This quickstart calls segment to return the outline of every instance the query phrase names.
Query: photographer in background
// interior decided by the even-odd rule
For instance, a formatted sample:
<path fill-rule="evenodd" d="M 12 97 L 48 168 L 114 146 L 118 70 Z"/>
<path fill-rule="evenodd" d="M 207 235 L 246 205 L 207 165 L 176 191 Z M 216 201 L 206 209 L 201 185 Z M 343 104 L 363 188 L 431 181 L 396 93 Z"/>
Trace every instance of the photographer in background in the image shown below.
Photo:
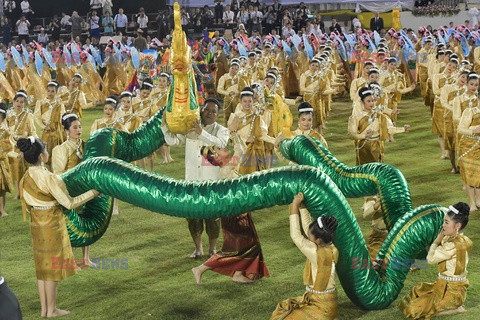
<path fill-rule="evenodd" d="M 81 36 L 82 30 L 83 18 L 80 17 L 77 11 L 73 11 L 71 18 L 69 20 L 71 24 L 72 37 L 74 40 L 77 36 L 79 37 Z"/>
<path fill-rule="evenodd" d="M 52 33 L 52 38 L 50 38 L 54 41 L 59 40 L 61 31 L 61 23 L 57 15 L 54 15 L 53 19 L 51 21 L 48 26 L 48 28 Z"/>
<path fill-rule="evenodd" d="M 19 42 L 22 43 L 25 41 L 24 45 L 25 43 L 26 45 L 29 41 L 29 28 L 31 24 L 30 23 L 23 14 L 18 21 L 16 23 L 17 30 L 18 32 Z"/>
<path fill-rule="evenodd" d="M 70 33 L 72 28 L 71 16 L 68 15 L 64 12 L 61 13 L 62 17 L 60 21 L 60 24 L 63 29 L 68 33 Z"/>
<path fill-rule="evenodd" d="M 97 11 L 95 10 L 94 9 L 91 13 L 91 15 L 87 14 L 87 19 L 89 23 L 90 35 L 93 38 L 100 38 L 100 19 L 97 15 Z"/>
<path fill-rule="evenodd" d="M 139 10 L 139 12 L 137 15 L 137 20 L 138 28 L 142 29 L 143 33 L 145 36 L 148 35 L 148 17 L 145 13 L 145 11 L 143 7 L 142 6 Z"/>
<path fill-rule="evenodd" d="M 157 37 L 160 41 L 164 41 L 163 40 L 167 34 L 167 30 L 169 30 L 168 21 L 168 17 L 167 13 L 161 10 L 159 10 L 157 17 L 156 15 L 157 31 Z"/>
<path fill-rule="evenodd" d="M 112 17 L 111 18 L 111 13 L 110 11 L 106 11 L 105 15 L 102 19 L 102 25 L 104 28 L 104 32 L 103 34 L 107 36 L 113 36 L 114 34 L 113 25 L 114 27 L 114 21 Z"/>

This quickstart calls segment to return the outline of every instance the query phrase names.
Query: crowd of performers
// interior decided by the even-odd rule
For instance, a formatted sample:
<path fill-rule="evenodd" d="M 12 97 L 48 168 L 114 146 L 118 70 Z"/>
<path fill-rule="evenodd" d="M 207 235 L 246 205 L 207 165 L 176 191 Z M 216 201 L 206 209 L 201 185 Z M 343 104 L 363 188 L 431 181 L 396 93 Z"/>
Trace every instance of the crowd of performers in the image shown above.
<path fill-rule="evenodd" d="M 281 141 L 285 138 L 282 126 L 292 107 L 298 110 L 298 123 L 289 136 L 308 135 L 329 146 L 321 134 L 326 127 L 334 95 L 351 95 L 352 111 L 346 129 L 354 144 L 357 165 L 384 161 L 384 142 L 394 142 L 394 135 L 409 131 L 409 125 L 398 126 L 400 119 L 398 105 L 402 95 L 414 90 L 417 84 L 432 115 L 432 131 L 438 135 L 443 158 L 450 158 L 453 173 L 460 172 L 471 204 L 458 203 L 450 207 L 439 235 L 429 249 L 427 262 L 439 265 L 439 277 L 434 284 L 422 283 L 400 302 L 400 309 L 409 318 L 429 317 L 444 312 L 462 312 L 468 285 L 466 269 L 472 242 L 463 234 L 469 214 L 480 207 L 479 145 L 480 141 L 480 110 L 478 96 L 480 60 L 480 47 L 474 48 L 478 35 L 460 26 L 453 30 L 439 30 L 432 35 L 421 27 L 416 44 L 399 31 L 389 30 L 384 38 L 361 29 L 354 35 L 331 34 L 318 37 L 312 34 L 283 40 L 273 35 L 248 37 L 241 29 L 232 42 L 216 36 L 193 44 L 193 62 L 201 106 L 201 118 L 187 135 L 172 134 L 165 120 L 161 126 L 167 143 L 159 150 L 164 163 L 172 162 L 168 146 L 185 144 L 185 179 L 200 180 L 228 178 L 251 173 L 271 167 Z M 68 195 L 65 185 L 58 175 L 76 166 L 83 158 L 84 142 L 81 138 L 83 110 L 103 103 L 104 117 L 93 122 L 90 132 L 107 127 L 133 132 L 166 105 L 171 79 L 168 62 L 169 49 L 159 55 L 140 54 L 140 64 L 134 50 L 110 40 L 102 56 L 93 46 L 82 50 L 74 43 L 65 46 L 58 56 L 63 57 L 79 53 L 79 62 L 60 60 L 53 64 L 48 52 L 35 43 L 25 47 L 11 48 L 0 80 L 2 100 L 13 103 L 10 109 L 4 102 L 0 107 L 0 213 L 5 217 L 5 193 L 15 191 L 30 214 L 35 264 L 43 316 L 56 316 L 68 313 L 56 307 L 56 286 L 59 281 L 75 273 L 75 269 L 53 269 L 50 257 L 74 258 L 60 207 L 75 208 L 99 194 L 95 189 L 73 198 Z M 297 194 L 290 208 L 290 229 L 292 239 L 307 259 L 304 275 L 305 295 L 278 303 L 271 319 L 335 318 L 337 303 L 334 275 L 338 252 L 332 244 L 337 223 L 335 217 L 322 217 L 312 222 L 308 211 L 302 208 L 303 194 Z M 209 238 L 208 251 L 209 259 L 192 270 L 196 282 L 200 285 L 204 271 L 211 270 L 231 277 L 235 282 L 250 283 L 269 275 L 251 213 L 247 212 L 238 216 L 207 220 L 188 220 L 188 227 L 196 247 L 190 257 L 196 259 L 203 257 L 202 233 L 205 228 Z M 383 222 L 379 197 L 366 198 L 362 208 L 364 217 L 372 220 L 372 229 L 367 241 L 370 256 L 374 259 L 389 231 Z M 136 163 L 153 171 L 154 154 Z M 215 251 L 220 229 L 224 235 L 221 251 Z M 85 262 L 89 263 L 88 247 L 83 249 Z M 225 121 L 223 125 L 216 121 L 223 111 Z M 97 72 L 99 66 L 106 68 L 103 77 Z M 416 52 L 413 69 L 410 52 Z M 114 214 L 118 214 L 118 206 L 115 200 Z"/>

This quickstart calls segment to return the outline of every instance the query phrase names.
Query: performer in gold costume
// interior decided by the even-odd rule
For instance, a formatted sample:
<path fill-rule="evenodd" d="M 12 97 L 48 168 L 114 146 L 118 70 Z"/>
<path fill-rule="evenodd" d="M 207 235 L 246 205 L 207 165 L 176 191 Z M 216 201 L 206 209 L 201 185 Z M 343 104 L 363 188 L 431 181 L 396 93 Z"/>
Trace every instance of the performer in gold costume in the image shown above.
<path fill-rule="evenodd" d="M 469 285 L 467 278 L 467 266 L 472 247 L 472 242 L 468 237 L 463 234 L 464 229 L 468 222 L 469 210 L 469 206 L 465 203 L 461 202 L 454 205 L 449 206 L 449 210 L 445 216 L 442 228 L 428 251 L 427 260 L 428 264 L 438 264 L 438 280 L 434 283 L 421 283 L 413 288 L 408 296 L 405 296 L 398 305 L 401 311 L 409 318 L 418 319 L 422 318 L 429 319 L 434 316 L 461 313 L 466 311 L 463 305 L 465 301 L 467 289 Z"/>
<path fill-rule="evenodd" d="M 17 147 L 22 153 L 23 157 L 31 166 L 22 179 L 21 186 L 21 192 L 22 200 L 30 213 L 30 225 L 38 289 L 41 305 L 41 317 L 53 317 L 65 315 L 70 312 L 58 309 L 56 303 L 58 281 L 65 279 L 76 273 L 78 266 L 75 262 L 65 222 L 62 208 L 71 209 L 78 207 L 97 196 L 98 192 L 93 189 L 73 198 L 69 195 L 64 182 L 59 176 L 48 171 L 43 165 L 47 161 L 49 156 L 42 141 L 32 136 L 26 139 L 22 138 L 18 140 Z"/>
<path fill-rule="evenodd" d="M 34 111 L 34 115 L 36 123 L 42 131 L 42 140 L 46 145 L 47 151 L 50 155 L 54 147 L 63 143 L 64 141 L 64 133 L 61 127 L 61 117 L 65 112 L 65 108 L 63 104 L 57 96 L 57 92 L 59 84 L 55 81 L 50 81 L 47 86 L 47 97 L 42 100 L 38 100 Z M 50 167 L 50 161 L 45 164 Z"/>
<path fill-rule="evenodd" d="M 297 320 L 309 319 L 334 320 L 338 310 L 337 294 L 335 286 L 335 268 L 338 258 L 338 251 L 332 243 L 338 223 L 336 219 L 332 216 L 323 216 L 312 222 L 311 216 L 307 210 L 301 208 L 304 197 L 302 192 L 295 196 L 290 209 L 290 234 L 293 241 L 302 253 L 306 256 L 307 260 L 303 274 L 303 278 L 306 291 L 303 296 L 286 299 L 278 304 L 270 319 L 273 320 L 288 319 Z"/>
<path fill-rule="evenodd" d="M 12 175 L 17 187 L 17 192 L 19 192 L 19 182 L 27 169 L 27 164 L 20 154 L 20 150 L 16 146 L 19 139 L 31 136 L 36 137 L 36 131 L 34 123 L 34 116 L 27 107 L 28 97 L 26 91 L 20 90 L 15 95 L 13 103 L 13 111 L 7 115 L 7 122 L 10 132 L 10 138 L 12 145 L 15 145 L 14 150 L 9 159 L 13 175 Z M 16 197 L 19 198 L 20 194 Z"/>

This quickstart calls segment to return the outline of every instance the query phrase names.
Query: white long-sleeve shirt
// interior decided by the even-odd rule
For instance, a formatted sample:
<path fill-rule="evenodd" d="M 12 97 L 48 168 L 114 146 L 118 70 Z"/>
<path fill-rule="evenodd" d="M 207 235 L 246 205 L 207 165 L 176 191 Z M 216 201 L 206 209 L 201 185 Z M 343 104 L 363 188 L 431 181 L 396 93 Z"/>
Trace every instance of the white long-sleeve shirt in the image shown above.
<path fill-rule="evenodd" d="M 211 165 L 201 154 L 202 147 L 207 146 L 216 146 L 222 148 L 226 147 L 229 137 L 229 130 L 216 122 L 206 126 L 202 126 L 202 133 L 198 135 L 194 133 L 189 133 L 186 135 L 174 134 L 169 131 L 167 125 L 162 124 L 162 131 L 164 134 L 166 143 L 173 145 L 185 144 L 185 180 L 211 180 L 219 179 L 220 167 Z"/>
<path fill-rule="evenodd" d="M 27 13 L 31 11 L 29 2 L 27 1 L 22 1 L 20 4 L 21 9 L 22 13 Z"/>
<path fill-rule="evenodd" d="M 144 15 L 143 17 L 139 16 L 137 19 L 137 22 L 139 26 L 139 28 L 144 29 L 146 29 L 148 24 L 148 16 Z"/>
<path fill-rule="evenodd" d="M 232 11 L 225 11 L 223 14 L 223 22 L 227 24 L 229 24 L 233 23 L 234 16 L 234 12 Z"/>

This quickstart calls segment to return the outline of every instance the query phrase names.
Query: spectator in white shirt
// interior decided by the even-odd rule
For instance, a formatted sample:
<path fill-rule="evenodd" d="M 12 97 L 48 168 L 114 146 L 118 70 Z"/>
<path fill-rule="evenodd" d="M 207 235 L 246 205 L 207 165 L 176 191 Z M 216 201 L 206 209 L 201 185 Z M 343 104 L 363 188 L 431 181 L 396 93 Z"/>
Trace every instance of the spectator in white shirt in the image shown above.
<path fill-rule="evenodd" d="M 355 31 L 358 27 L 359 28 L 363 27 L 361 25 L 361 23 L 359 19 L 355 17 L 356 18 L 353 18 L 352 22 L 353 28 Z"/>
<path fill-rule="evenodd" d="M 113 15 L 112 9 L 113 5 L 112 0 L 102 0 L 102 6 L 103 10 L 102 13 L 105 17 L 106 13 L 106 12 L 110 12 L 110 15 Z"/>
<path fill-rule="evenodd" d="M 30 6 L 29 1 L 23 0 L 20 4 L 21 11 L 24 16 L 28 19 L 31 13 L 33 15 L 34 13 Z"/>
<path fill-rule="evenodd" d="M 123 8 L 120 8 L 118 12 L 119 13 L 115 15 L 114 20 L 114 29 L 117 34 L 120 32 L 124 35 L 126 34 L 126 29 L 128 21 L 128 19 L 124 12 Z"/>
<path fill-rule="evenodd" d="M 144 8 L 141 8 L 139 13 L 137 19 L 138 28 L 142 29 L 143 32 L 145 36 L 148 35 L 148 17 L 145 13 L 143 9 Z"/>
<path fill-rule="evenodd" d="M 251 33 L 255 32 L 253 31 L 258 31 L 261 35 L 262 33 L 262 27 L 263 13 L 258 10 L 258 6 L 254 6 L 254 11 L 249 13 L 249 17 L 251 22 Z"/>
<path fill-rule="evenodd" d="M 239 24 L 248 25 L 249 17 L 249 13 L 246 9 L 245 5 L 241 5 L 241 9 L 240 10 L 237 14 L 237 18 L 236 16 L 237 22 Z"/>
<path fill-rule="evenodd" d="M 44 46 L 49 42 L 49 39 L 48 34 L 45 33 L 45 29 L 43 27 L 39 30 L 42 31 L 38 34 L 38 38 L 37 41 Z"/>
<path fill-rule="evenodd" d="M 231 7 L 230 5 L 226 5 L 226 8 L 224 12 L 223 13 L 223 23 L 224 23 L 226 28 L 231 28 L 233 24 L 234 20 L 234 13 L 235 12 L 231 11 Z"/>
<path fill-rule="evenodd" d="M 100 0 L 90 0 L 90 9 L 93 10 L 98 10 L 102 8 L 102 1 Z"/>
<path fill-rule="evenodd" d="M 9 19 L 9 20 L 13 22 L 15 17 L 15 14 L 16 4 L 14 0 L 5 0 L 3 4 L 4 12 L 4 13 Z"/>
<path fill-rule="evenodd" d="M 71 32 L 71 30 L 72 22 L 70 21 L 71 17 L 64 12 L 61 13 L 62 17 L 60 21 L 61 27 L 65 29 L 67 32 Z"/>
<path fill-rule="evenodd" d="M 190 23 L 190 17 L 188 13 L 189 12 L 186 12 L 185 8 L 182 7 L 181 10 L 181 23 L 183 31 L 187 31 L 189 23 Z"/>
<path fill-rule="evenodd" d="M 23 43 L 24 40 L 26 44 L 27 43 L 29 42 L 29 31 L 30 23 L 23 14 L 18 21 L 16 23 L 17 29 L 18 31 L 19 41 Z"/>
<path fill-rule="evenodd" d="M 90 26 L 90 36 L 93 38 L 100 38 L 100 20 L 98 16 L 97 15 L 97 11 L 93 9 L 92 14 L 88 19 Z"/>
<path fill-rule="evenodd" d="M 292 28 L 292 24 L 289 22 L 287 22 L 286 26 L 283 28 L 282 33 L 283 39 L 287 39 L 288 37 L 293 36 L 296 34 L 294 30 Z"/>

